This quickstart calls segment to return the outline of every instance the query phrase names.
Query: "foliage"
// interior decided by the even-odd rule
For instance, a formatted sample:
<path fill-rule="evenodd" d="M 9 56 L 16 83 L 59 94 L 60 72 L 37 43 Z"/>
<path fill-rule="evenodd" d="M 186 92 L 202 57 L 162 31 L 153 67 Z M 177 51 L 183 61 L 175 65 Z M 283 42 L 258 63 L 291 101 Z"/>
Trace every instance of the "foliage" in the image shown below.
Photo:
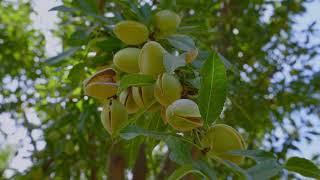
<path fill-rule="evenodd" d="M 190 172 L 199 172 L 211 179 L 236 176 L 249 179 L 260 179 L 283 175 L 283 167 L 309 177 L 318 170 L 315 165 L 307 163 L 314 171 L 309 173 L 301 163 L 308 161 L 303 159 L 290 159 L 285 163 L 288 151 L 300 149 L 293 143 L 309 137 L 299 134 L 299 127 L 292 118 L 291 113 L 302 110 L 314 115 L 319 116 L 319 99 L 315 96 L 320 90 L 315 71 L 308 61 L 317 55 L 317 46 L 309 47 L 307 39 L 315 32 L 312 28 L 305 32 L 306 41 L 301 43 L 293 38 L 292 25 L 293 16 L 304 12 L 305 1 L 284 1 L 280 2 L 262 1 L 214 1 L 197 0 L 153 1 L 157 6 L 136 1 L 100 1 L 74 0 L 64 1 L 64 5 L 51 9 L 59 12 L 62 21 L 56 34 L 63 40 L 64 52 L 55 57 L 39 62 L 43 55 L 43 39 L 39 33 L 26 27 L 31 23 L 27 15 L 30 11 L 30 4 L 21 4 L 18 11 L 1 1 L 0 12 L 7 12 L 0 15 L 1 24 L 5 24 L 6 30 L 0 32 L 0 38 L 5 43 L 0 46 L 1 57 L 0 77 L 8 76 L 21 82 L 31 81 L 32 83 L 12 91 L 5 88 L 4 81 L 0 81 L 1 85 L 0 112 L 11 112 L 13 117 L 24 119 L 22 125 L 26 127 L 29 133 L 35 129 L 42 129 L 46 147 L 39 151 L 30 135 L 34 148 L 31 158 L 34 165 L 21 174 L 17 173 L 16 177 L 50 176 L 77 179 L 83 176 L 93 179 L 112 174 L 109 162 L 116 156 L 118 166 L 134 172 L 139 172 L 135 162 L 144 162 L 139 158 L 140 150 L 144 148 L 148 171 L 147 176 L 156 178 L 167 177 L 173 172 L 172 177 L 180 177 Z M 126 46 L 115 38 L 111 30 L 113 25 L 124 19 L 137 20 L 152 27 L 153 22 L 152 14 L 160 9 L 170 9 L 179 13 L 183 18 L 177 35 L 161 40 L 161 44 L 170 52 L 178 51 L 182 54 L 196 46 L 199 50 L 199 57 L 189 66 L 180 63 L 165 65 L 168 72 L 177 72 L 183 85 L 193 88 L 189 92 L 200 92 L 197 100 L 208 127 L 213 121 L 222 122 L 241 129 L 250 150 L 233 153 L 249 157 L 241 167 L 230 162 L 219 159 L 212 160 L 196 154 L 203 154 L 194 150 L 193 134 L 182 136 L 167 128 L 158 114 L 141 111 L 131 118 L 131 124 L 120 133 L 122 139 L 112 139 L 103 128 L 100 122 L 99 103 L 90 98 L 84 96 L 81 83 L 89 75 L 110 64 L 114 53 Z M 149 76 L 133 75 L 122 76 L 120 83 L 122 89 L 137 83 L 146 84 L 152 83 Z M 27 120 L 23 107 L 33 107 L 41 119 L 41 125 L 35 126 Z M 273 130 L 277 125 L 286 132 L 284 141 L 279 147 L 275 146 L 278 137 Z M 267 7 L 274 10 L 269 20 L 262 20 Z M 286 131 L 284 119 L 289 119 L 293 131 Z M 287 66 L 291 79 L 278 75 L 284 73 Z M 32 93 L 26 94 L 27 98 L 22 98 L 25 89 L 33 89 Z M 262 142 L 266 136 L 270 147 L 263 147 Z M 16 101 L 1 100 L 8 99 L 12 95 L 16 96 Z M 313 126 L 302 118 L 303 126 Z M 212 58 L 207 52 L 217 52 Z M 304 68 L 297 68 L 295 64 L 299 64 Z M 112 16 L 102 14 L 112 12 Z M 316 135 L 320 132 L 309 132 Z M 305 75 L 305 70 L 311 73 Z M 94 52 L 94 56 L 87 55 Z M 199 74 L 206 78 L 199 78 Z"/>

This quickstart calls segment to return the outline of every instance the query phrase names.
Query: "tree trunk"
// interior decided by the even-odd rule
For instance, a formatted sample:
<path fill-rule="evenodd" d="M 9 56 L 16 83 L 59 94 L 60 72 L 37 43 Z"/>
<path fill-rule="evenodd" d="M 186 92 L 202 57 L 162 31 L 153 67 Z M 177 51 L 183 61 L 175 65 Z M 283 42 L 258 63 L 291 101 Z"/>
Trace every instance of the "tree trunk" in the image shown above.
<path fill-rule="evenodd" d="M 125 178 L 125 171 L 126 165 L 125 160 L 120 150 L 119 152 L 119 149 L 121 149 L 121 145 L 119 144 L 117 144 L 112 147 L 111 148 L 109 156 L 108 169 L 108 179 L 113 180 L 124 180 Z"/>
<path fill-rule="evenodd" d="M 144 180 L 146 179 L 147 171 L 147 162 L 145 150 L 145 144 L 142 144 L 140 147 L 138 155 L 136 160 L 135 163 L 133 170 L 133 180 Z"/>
<path fill-rule="evenodd" d="M 170 160 L 169 155 L 170 154 L 168 154 L 164 162 L 161 170 L 156 179 L 159 180 L 167 179 L 170 175 L 175 169 L 177 167 L 176 163 Z"/>

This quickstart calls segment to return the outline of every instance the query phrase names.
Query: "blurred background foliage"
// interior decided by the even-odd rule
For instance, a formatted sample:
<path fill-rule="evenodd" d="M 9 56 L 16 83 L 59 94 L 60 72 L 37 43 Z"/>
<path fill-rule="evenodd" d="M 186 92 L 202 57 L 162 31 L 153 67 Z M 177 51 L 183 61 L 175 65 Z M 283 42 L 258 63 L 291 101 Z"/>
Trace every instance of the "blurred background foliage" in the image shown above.
<path fill-rule="evenodd" d="M 130 143 L 125 142 L 114 145 L 100 123 L 99 104 L 92 99 L 83 95 L 82 81 L 91 74 L 109 64 L 114 53 L 124 45 L 112 36 L 110 29 L 113 24 L 123 19 L 139 20 L 149 25 L 152 19 L 143 10 L 138 17 L 136 6 L 144 5 L 144 1 L 133 0 L 129 1 L 116 1 L 64 0 L 59 10 L 60 26 L 54 33 L 61 39 L 64 53 L 46 60 L 44 48 L 45 42 L 43 35 L 32 27 L 30 15 L 33 11 L 31 3 L 22 1 L 14 2 L 3 0 L 0 5 L 0 113 L 12 119 L 16 126 L 25 128 L 25 140 L 31 145 L 25 158 L 31 159 L 32 164 L 26 171 L 20 172 L 9 166 L 10 158 L 20 153 L 18 148 L 9 148 L 3 142 L 11 135 L 1 128 L 0 176 L 8 169 L 15 178 L 43 179 L 47 177 L 58 179 L 83 178 L 99 179 L 110 175 L 108 162 L 113 161 L 120 168 L 127 168 L 127 176 L 134 170 L 136 157 L 141 163 L 147 159 L 148 176 L 162 179 L 170 174 L 175 164 L 169 160 L 166 146 L 162 143 L 155 148 L 156 141 L 146 138 L 139 138 Z M 313 44 L 309 42 L 319 31 L 315 22 L 298 34 L 293 29 L 295 22 L 295 16 L 304 14 L 309 0 L 286 0 L 278 1 L 258 0 L 226 1 L 192 0 L 158 1 L 147 1 L 152 6 L 171 9 L 179 13 L 184 18 L 179 32 L 192 36 L 200 50 L 215 50 L 225 57 L 231 64 L 228 73 L 229 89 L 224 111 L 219 121 L 236 127 L 244 136 L 250 149 L 262 149 L 276 153 L 280 161 L 284 161 L 290 151 L 299 151 L 300 147 L 295 144 L 301 141 L 312 142 L 314 138 L 319 138 L 320 132 L 312 122 L 319 120 L 320 110 L 320 76 L 319 67 L 313 65 L 319 56 L 319 44 Z M 147 114 L 141 121 L 142 126 L 147 126 L 152 129 L 156 121 L 158 116 Z M 293 174 L 282 172 L 281 177 L 294 178 Z M 319 162 L 319 154 L 315 154 L 313 160 Z M 305 127 L 309 130 L 301 133 L 300 129 Z M 139 160 L 141 152 L 147 155 Z M 7 122 L 0 119 L 1 127 Z M 309 116 L 315 120 L 309 121 Z M 35 138 L 37 133 L 42 135 Z M 37 118 L 39 122 L 32 120 Z M 10 152 L 15 155 L 9 156 Z M 147 121 L 151 124 L 143 123 Z"/>

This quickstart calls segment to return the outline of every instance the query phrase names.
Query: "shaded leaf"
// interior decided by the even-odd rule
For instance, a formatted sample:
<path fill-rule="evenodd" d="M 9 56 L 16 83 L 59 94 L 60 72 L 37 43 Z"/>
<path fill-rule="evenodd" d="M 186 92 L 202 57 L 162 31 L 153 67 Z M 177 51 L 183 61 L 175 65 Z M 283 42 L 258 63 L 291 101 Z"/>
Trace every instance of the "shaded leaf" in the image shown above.
<path fill-rule="evenodd" d="M 96 2 L 98 1 L 86 0 L 75 0 L 76 2 L 75 4 L 82 10 L 85 12 L 89 12 L 93 13 L 98 14 L 98 7 Z"/>
<path fill-rule="evenodd" d="M 76 53 L 80 48 L 81 47 L 74 47 L 72 48 L 71 48 L 61 53 L 56 56 L 46 59 L 44 62 L 50 65 L 53 65 L 58 63 L 62 61 Z"/>
<path fill-rule="evenodd" d="M 186 51 L 190 51 L 191 50 L 196 49 L 195 43 L 194 42 L 192 38 L 188 36 L 184 35 L 172 35 L 168 37 L 167 38 L 167 39 L 172 46 L 180 50 Z"/>
<path fill-rule="evenodd" d="M 211 167 L 210 167 L 208 163 L 202 160 L 198 160 L 193 162 L 193 167 L 198 170 L 200 171 L 207 176 L 210 180 L 214 180 L 217 179 L 217 174 L 215 170 Z"/>
<path fill-rule="evenodd" d="M 277 175 L 282 169 L 282 168 L 276 161 L 272 160 L 269 160 L 261 162 L 260 163 L 248 169 L 247 168 L 247 173 L 254 179 L 265 180 L 269 179 Z"/>
<path fill-rule="evenodd" d="M 223 62 L 226 68 L 232 71 L 233 73 L 238 74 L 240 73 L 238 69 L 233 65 L 232 65 L 230 61 L 226 59 L 223 55 L 218 52 L 219 53 L 217 53 L 220 58 Z"/>
<path fill-rule="evenodd" d="M 218 56 L 215 54 L 209 57 L 205 62 L 201 69 L 201 73 L 202 77 L 201 82 L 201 87 L 199 91 L 199 106 L 202 118 L 207 126 L 213 123 L 219 116 L 223 108 L 226 97 L 227 87 L 227 82 L 226 73 L 224 65 Z"/>
<path fill-rule="evenodd" d="M 320 168 L 316 166 L 313 162 L 307 159 L 298 157 L 292 157 L 288 159 L 284 166 L 285 169 L 298 173 L 304 176 L 309 177 L 320 179 Z"/>
<path fill-rule="evenodd" d="M 190 173 L 197 173 L 201 175 L 206 178 L 206 177 L 201 171 L 194 169 L 193 165 L 191 164 L 186 164 L 188 165 L 184 165 L 175 170 L 169 177 L 168 180 L 177 180 L 181 179 L 186 175 Z"/>
<path fill-rule="evenodd" d="M 119 39 L 115 38 L 108 38 L 106 39 L 97 39 L 93 40 L 92 45 L 93 45 L 104 51 L 109 52 L 111 52 L 120 48 L 124 45 L 123 44 Z"/>
<path fill-rule="evenodd" d="M 242 169 L 242 168 L 235 164 L 230 161 L 226 160 L 223 160 L 224 164 L 227 167 L 233 172 L 238 175 L 241 179 L 252 180 L 253 180 L 251 176 L 245 171 L 247 170 Z"/>
<path fill-rule="evenodd" d="M 126 75 L 121 78 L 119 88 L 120 86 L 120 90 L 126 89 L 131 86 L 143 86 L 152 85 L 155 81 L 152 76 L 148 75 L 140 74 L 130 74 Z"/>
<path fill-rule="evenodd" d="M 241 155 L 247 157 L 249 157 L 253 159 L 257 162 L 268 161 L 268 160 L 272 160 L 276 161 L 276 157 L 272 153 L 260 150 L 233 150 L 235 151 L 231 151 L 228 153 L 235 155 Z"/>
<path fill-rule="evenodd" d="M 73 67 L 70 71 L 68 75 L 68 79 L 70 80 L 73 85 L 75 85 L 79 84 L 79 82 L 85 79 L 85 71 L 84 67 L 85 67 L 84 63 L 80 63 L 73 66 Z"/>
<path fill-rule="evenodd" d="M 160 7 L 164 8 L 165 9 L 171 9 L 175 7 L 176 5 L 176 0 L 161 0 L 160 3 Z"/>
<path fill-rule="evenodd" d="M 153 138 L 158 139 L 163 139 L 171 135 L 169 135 L 166 133 L 154 131 L 147 130 L 139 127 L 137 126 L 127 126 L 127 127 L 123 129 L 120 133 L 120 137 L 124 139 L 129 140 L 135 138 L 139 136 L 144 136 Z"/>
<path fill-rule="evenodd" d="M 143 5 L 139 10 L 140 10 L 140 15 L 141 13 L 142 19 L 145 21 L 142 21 L 146 24 L 149 24 L 151 20 L 152 16 L 152 11 L 151 6 L 147 3 Z"/>
<path fill-rule="evenodd" d="M 163 141 L 165 141 L 168 147 L 170 152 L 169 156 L 171 160 L 176 162 L 179 164 L 191 163 L 192 161 L 190 154 L 191 154 L 191 146 L 188 144 L 180 140 L 179 138 L 175 137 L 168 137 Z"/>
<path fill-rule="evenodd" d="M 68 7 L 61 5 L 59 6 L 57 6 L 50 9 L 49 11 L 53 11 L 68 12 L 72 12 L 79 11 L 77 9 Z"/>
<path fill-rule="evenodd" d="M 172 55 L 169 53 L 165 53 L 164 58 L 164 66 L 166 70 L 166 72 L 171 73 L 172 73 L 179 67 L 185 66 L 186 64 L 184 57 L 185 56 L 176 56 Z"/>

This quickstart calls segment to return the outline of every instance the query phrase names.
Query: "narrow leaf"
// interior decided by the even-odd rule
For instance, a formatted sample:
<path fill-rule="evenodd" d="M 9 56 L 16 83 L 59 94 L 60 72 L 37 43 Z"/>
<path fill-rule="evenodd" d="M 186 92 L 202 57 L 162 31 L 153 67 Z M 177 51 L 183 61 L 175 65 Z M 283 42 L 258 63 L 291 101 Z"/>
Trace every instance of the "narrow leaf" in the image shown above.
<path fill-rule="evenodd" d="M 182 166 L 177 169 L 172 173 L 168 179 L 169 180 L 177 180 L 181 179 L 186 175 L 190 173 L 197 173 L 201 175 L 206 178 L 206 176 L 201 172 L 200 171 L 193 168 L 192 164 L 189 164 Z"/>
<path fill-rule="evenodd" d="M 253 178 L 245 171 L 247 170 L 242 169 L 242 168 L 235 164 L 230 161 L 226 160 L 223 161 L 223 162 L 225 166 L 229 168 L 229 169 L 240 177 L 240 179 L 253 180 Z"/>
<path fill-rule="evenodd" d="M 275 176 L 280 172 L 282 168 L 276 161 L 272 160 L 267 160 L 269 161 L 264 161 L 248 169 L 247 172 L 253 179 L 266 180 L 267 180 Z"/>
<path fill-rule="evenodd" d="M 121 78 L 119 88 L 120 86 L 120 90 L 126 89 L 127 88 L 131 86 L 143 86 L 152 85 L 155 81 L 152 76 L 140 74 L 128 74 L 130 75 L 126 75 Z"/>
<path fill-rule="evenodd" d="M 68 7 L 61 5 L 59 6 L 57 6 L 50 9 L 49 11 L 53 11 L 68 12 L 73 12 L 77 11 L 77 9 Z"/>
<path fill-rule="evenodd" d="M 285 169 L 298 173 L 304 176 L 313 178 L 320 179 L 320 168 L 316 166 L 313 162 L 307 159 L 298 157 L 290 157 L 292 158 L 288 159 L 284 166 Z"/>
<path fill-rule="evenodd" d="M 183 165 L 181 164 L 191 163 L 192 161 L 190 154 L 191 154 L 191 146 L 188 144 L 180 140 L 179 138 L 175 137 L 168 137 L 163 141 L 165 141 L 170 151 L 170 152 L 169 156 L 171 160 L 177 162 L 177 163 Z"/>
<path fill-rule="evenodd" d="M 272 153 L 260 150 L 233 150 L 235 151 L 230 151 L 230 154 L 236 155 L 240 155 L 254 159 L 257 162 L 261 162 L 265 161 L 272 160 L 276 161 L 276 157 Z"/>
<path fill-rule="evenodd" d="M 172 35 L 167 38 L 167 39 L 172 46 L 176 48 L 184 51 L 188 51 L 192 50 L 196 48 L 195 44 L 192 38 L 188 36 L 184 35 Z"/>
<path fill-rule="evenodd" d="M 200 171 L 204 174 L 211 180 L 216 180 L 217 178 L 217 174 L 215 170 L 211 167 L 209 165 L 206 161 L 202 160 L 196 160 L 198 161 L 194 161 L 193 164 L 194 169 L 196 169 Z"/>
<path fill-rule="evenodd" d="M 184 57 L 185 56 L 176 56 L 172 55 L 169 53 L 165 53 L 164 58 L 164 66 L 166 70 L 166 72 L 171 73 L 172 73 L 179 67 L 185 66 L 186 64 Z"/>
<path fill-rule="evenodd" d="M 81 47 L 74 47 L 72 48 L 71 48 L 61 53 L 56 56 L 46 59 L 44 62 L 50 65 L 52 65 L 56 64 L 69 57 L 76 53 L 80 48 Z"/>
<path fill-rule="evenodd" d="M 223 63 L 219 57 L 215 54 L 209 57 L 205 62 L 201 69 L 201 73 L 202 77 L 201 82 L 201 87 L 199 91 L 199 106 L 202 117 L 206 125 L 208 126 L 214 122 L 219 116 L 223 108 L 226 97 L 227 88 L 227 84 L 226 71 Z"/>
<path fill-rule="evenodd" d="M 137 126 L 128 126 L 122 130 L 120 134 L 120 137 L 127 140 L 133 139 L 139 136 L 143 136 L 150 137 L 157 139 L 163 139 L 171 135 L 169 135 L 165 133 L 154 131 L 147 130 L 139 127 Z"/>
<path fill-rule="evenodd" d="M 230 61 L 225 58 L 222 54 L 218 53 L 218 55 L 223 62 L 226 68 L 230 70 L 237 75 L 239 74 L 239 70 L 233 65 L 232 65 Z"/>

